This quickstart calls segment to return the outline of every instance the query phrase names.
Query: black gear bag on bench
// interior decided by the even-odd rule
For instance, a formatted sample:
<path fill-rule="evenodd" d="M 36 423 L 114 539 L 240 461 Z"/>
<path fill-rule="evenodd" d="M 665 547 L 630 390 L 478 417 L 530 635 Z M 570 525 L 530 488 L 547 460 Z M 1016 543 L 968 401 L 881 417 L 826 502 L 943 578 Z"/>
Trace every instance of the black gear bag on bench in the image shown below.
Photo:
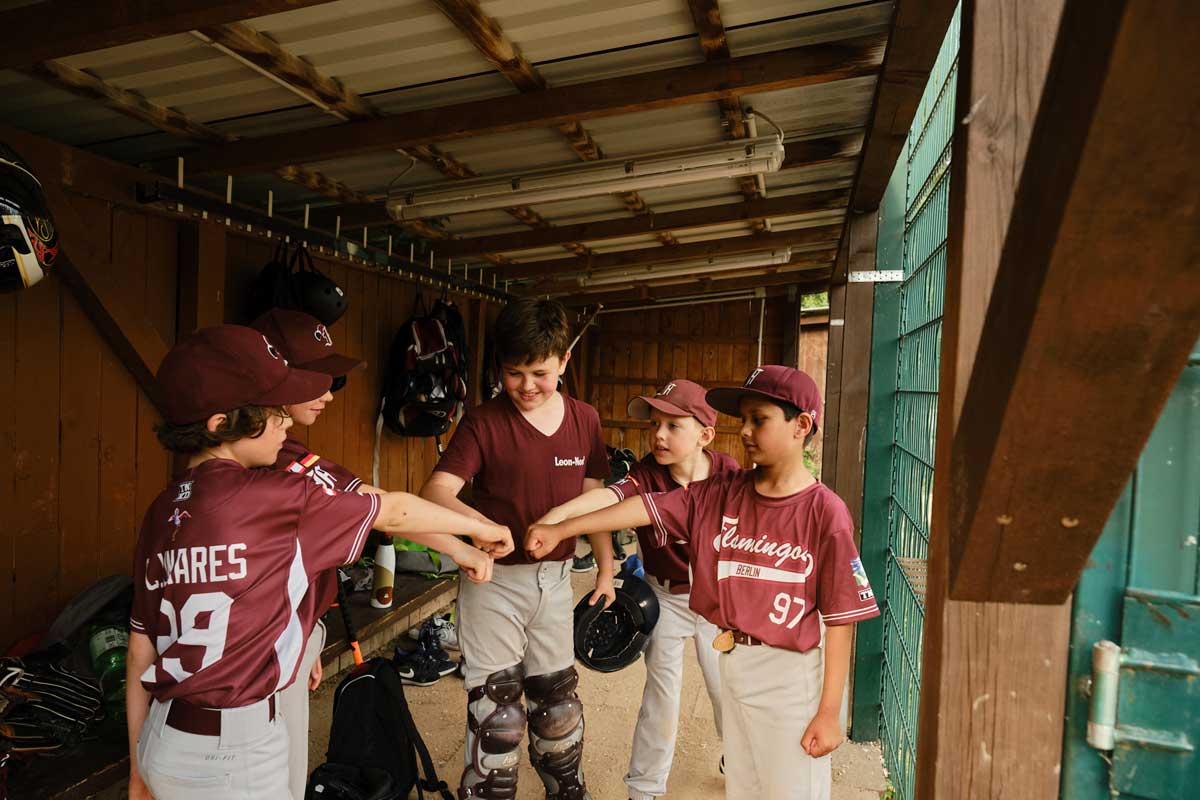
<path fill-rule="evenodd" d="M 447 784 L 439 779 L 426 746 L 416 728 L 405 697 L 401 680 L 392 662 L 383 658 L 372 658 L 354 669 L 338 686 L 335 692 L 327 762 L 314 769 L 307 786 L 304 800 L 402 800 L 416 787 L 418 797 L 424 800 L 426 791 L 445 800 L 454 800 Z"/>

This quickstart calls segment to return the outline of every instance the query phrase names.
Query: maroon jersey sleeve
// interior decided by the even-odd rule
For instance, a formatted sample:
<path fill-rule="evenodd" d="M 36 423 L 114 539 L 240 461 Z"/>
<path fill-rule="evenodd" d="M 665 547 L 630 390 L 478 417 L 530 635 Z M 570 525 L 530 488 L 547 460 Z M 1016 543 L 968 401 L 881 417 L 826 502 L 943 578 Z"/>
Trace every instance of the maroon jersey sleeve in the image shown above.
<path fill-rule="evenodd" d="M 603 480 L 610 476 L 610 467 L 607 452 L 603 438 L 598 412 L 590 405 L 580 403 L 587 410 L 587 428 L 589 432 L 589 454 L 587 458 L 586 474 L 587 478 Z"/>
<path fill-rule="evenodd" d="M 640 461 L 631 466 L 626 476 L 621 480 L 606 487 L 617 496 L 618 500 L 623 500 L 630 497 L 643 495 L 653 490 L 648 467 Z"/>
<path fill-rule="evenodd" d="M 651 520 L 658 546 L 665 546 L 669 540 L 688 542 L 689 532 L 693 527 L 693 517 L 699 504 L 703 503 L 703 496 L 707 488 L 716 483 L 710 480 L 706 480 L 668 492 L 643 494 L 642 499 Z"/>
<path fill-rule="evenodd" d="M 817 607 L 825 624 L 830 626 L 854 623 L 876 616 L 880 613 L 853 538 L 853 522 L 844 504 L 838 503 L 836 507 L 830 509 L 831 514 L 820 537 L 817 577 Z"/>
<path fill-rule="evenodd" d="M 304 506 L 299 519 L 298 536 L 306 570 L 311 576 L 357 559 L 380 509 L 379 495 L 373 494 L 338 493 L 312 484 L 306 486 Z"/>
<path fill-rule="evenodd" d="M 450 442 L 434 470 L 448 473 L 470 482 L 482 469 L 484 461 L 480 432 L 472 415 L 468 414 L 460 422 Z"/>
<path fill-rule="evenodd" d="M 301 443 L 292 437 L 288 437 L 276 461 L 275 468 L 296 474 L 308 475 L 317 485 L 341 492 L 350 492 L 355 490 L 362 484 L 362 480 L 352 472 L 341 465 L 311 452 Z"/>

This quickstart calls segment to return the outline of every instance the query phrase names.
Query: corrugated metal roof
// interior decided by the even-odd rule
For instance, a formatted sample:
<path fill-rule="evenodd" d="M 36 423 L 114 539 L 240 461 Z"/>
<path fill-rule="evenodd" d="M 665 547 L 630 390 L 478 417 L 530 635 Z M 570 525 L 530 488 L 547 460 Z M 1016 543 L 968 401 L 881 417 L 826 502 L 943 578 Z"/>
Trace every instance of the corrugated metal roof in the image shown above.
<path fill-rule="evenodd" d="M 246 21 L 388 114 L 509 95 L 517 92 L 429 0 L 343 0 Z M 673 0 L 481 0 L 482 11 L 495 18 L 550 85 L 558 86 L 702 62 L 703 57 L 686 3 Z M 339 119 L 189 33 L 71 56 L 64 62 L 237 138 L 257 137 L 337 124 Z M 7 95 L 0 118 L 19 127 L 129 162 L 149 161 L 185 151 L 194 145 L 18 72 L 0 70 L 0 89 Z M 887 31 L 892 2 L 848 2 L 844 0 L 722 0 L 720 7 L 733 57 Z M 782 127 L 790 140 L 863 130 L 869 114 L 876 81 L 869 77 L 741 97 L 742 107 L 753 107 Z M 584 126 L 609 157 L 719 142 L 725 135 L 716 103 L 705 103 L 588 120 Z M 579 161 L 562 136 L 552 129 L 535 129 L 441 143 L 437 147 L 484 176 Z M 450 180 L 432 167 L 390 150 L 367 155 L 305 165 L 356 190 L 381 197 L 391 181 L 402 187 Z M 854 174 L 852 159 L 782 171 L 765 177 L 768 197 L 849 186 Z M 640 192 L 645 203 L 658 212 L 739 201 L 737 182 L 726 179 Z M 234 195 L 247 203 L 273 190 L 277 210 L 335 202 L 272 175 L 238 177 Z M 535 210 L 553 224 L 625 217 L 630 213 L 616 196 L 536 205 Z M 472 236 L 526 229 L 502 210 L 453 216 L 444 225 L 453 234 Z M 750 233 L 747 223 L 734 223 L 677 235 L 680 242 Z M 843 212 L 829 211 L 774 220 L 773 229 L 838 221 Z M 597 251 L 656 245 L 655 236 L 587 243 Z M 564 251 L 558 246 L 519 253 L 522 258 L 561 258 Z M 224 180 L 215 176 L 193 184 L 223 194 Z M 771 127 L 759 119 L 758 134 L 770 133 Z"/>

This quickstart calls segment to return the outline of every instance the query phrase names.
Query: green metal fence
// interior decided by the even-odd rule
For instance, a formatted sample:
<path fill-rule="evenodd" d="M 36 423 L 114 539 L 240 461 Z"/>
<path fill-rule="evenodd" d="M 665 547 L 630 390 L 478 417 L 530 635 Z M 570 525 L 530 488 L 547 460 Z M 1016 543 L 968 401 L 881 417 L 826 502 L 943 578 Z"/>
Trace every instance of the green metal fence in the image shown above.
<path fill-rule="evenodd" d="M 890 463 L 868 464 L 867 470 L 889 469 L 887 488 L 887 537 L 883 568 L 883 644 L 880 733 L 886 760 L 898 798 L 910 799 L 914 793 L 926 561 L 929 540 L 946 259 L 951 134 L 953 130 L 959 22 L 957 12 L 951 23 L 912 126 L 896 178 L 903 178 L 902 284 L 891 296 L 899 306 L 897 314 L 878 315 L 876 319 L 898 320 L 898 326 L 875 334 L 894 338 L 896 357 L 893 364 L 872 364 L 872 371 L 894 369 L 894 393 L 887 404 L 894 409 L 891 430 Z"/>

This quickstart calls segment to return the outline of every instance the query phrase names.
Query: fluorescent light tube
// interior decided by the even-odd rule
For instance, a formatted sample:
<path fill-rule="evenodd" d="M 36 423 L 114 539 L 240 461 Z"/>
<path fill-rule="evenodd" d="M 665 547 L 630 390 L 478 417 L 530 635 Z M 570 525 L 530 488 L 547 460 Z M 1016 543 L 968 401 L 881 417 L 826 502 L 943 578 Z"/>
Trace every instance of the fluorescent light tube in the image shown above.
<path fill-rule="evenodd" d="M 623 268 L 594 273 L 590 276 L 583 275 L 578 278 L 579 285 L 586 287 L 628 282 L 632 280 L 653 280 L 683 276 L 689 277 L 707 273 L 736 270 L 744 268 L 786 265 L 792 258 L 791 247 L 777 250 L 734 256 L 710 258 L 676 262 L 664 265 Z"/>
<path fill-rule="evenodd" d="M 767 136 L 657 153 L 587 162 L 562 167 L 417 187 L 390 193 L 386 205 L 390 215 L 399 221 L 541 203 L 578 199 L 608 194 L 677 185 L 706 180 L 754 175 L 777 171 L 783 163 L 784 145 L 777 136 Z"/>

